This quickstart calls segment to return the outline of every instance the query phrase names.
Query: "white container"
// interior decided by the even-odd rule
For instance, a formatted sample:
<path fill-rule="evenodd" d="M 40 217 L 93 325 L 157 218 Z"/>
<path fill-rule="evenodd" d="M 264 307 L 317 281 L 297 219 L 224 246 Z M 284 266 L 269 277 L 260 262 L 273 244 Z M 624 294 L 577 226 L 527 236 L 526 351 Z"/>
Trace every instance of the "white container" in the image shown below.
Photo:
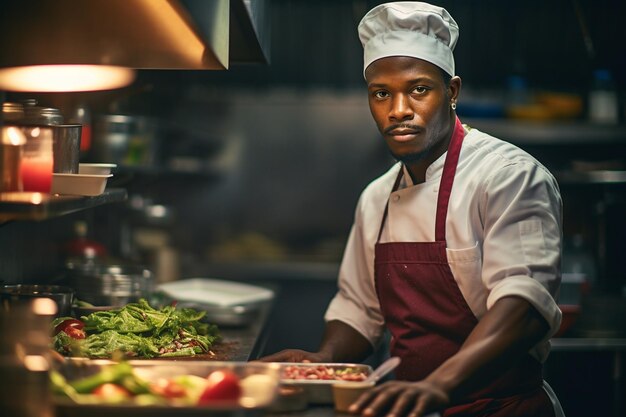
<path fill-rule="evenodd" d="M 54 194 L 68 195 L 89 196 L 96 196 L 102 194 L 104 191 L 109 177 L 112 177 L 112 174 L 104 175 L 69 174 L 55 173 L 52 178 L 51 193 Z"/>
<path fill-rule="evenodd" d="M 204 305 L 226 307 L 231 307 L 266 301 L 273 299 L 274 293 L 271 289 L 239 282 L 205 278 L 188 278 L 182 280 L 164 283 L 157 287 L 158 290 L 175 299 L 182 302 L 194 302 L 200 305 Z"/>
<path fill-rule="evenodd" d="M 113 169 L 117 167 L 117 164 L 103 163 L 80 163 L 78 169 L 78 174 L 93 175 L 109 175 Z"/>

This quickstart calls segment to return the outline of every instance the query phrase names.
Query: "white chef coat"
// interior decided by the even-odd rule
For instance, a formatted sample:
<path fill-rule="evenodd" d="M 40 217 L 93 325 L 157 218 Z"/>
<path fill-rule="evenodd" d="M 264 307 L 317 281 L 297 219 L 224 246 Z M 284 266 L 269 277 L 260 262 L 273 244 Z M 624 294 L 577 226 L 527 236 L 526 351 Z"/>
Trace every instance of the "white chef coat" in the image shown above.
<path fill-rule="evenodd" d="M 534 306 L 551 327 L 548 335 L 529 352 L 541 362 L 545 361 L 550 350 L 549 339 L 560 327 L 561 313 L 555 301 L 560 281 L 561 225 L 562 204 L 557 182 L 547 169 L 529 154 L 515 146 L 474 129 L 467 128 L 460 155 L 449 204 L 446 227 L 447 255 L 451 270 L 463 296 L 478 320 L 501 298 L 508 296 L 522 297 Z M 338 291 L 325 313 L 325 321 L 340 320 L 357 330 L 376 347 L 380 341 L 385 327 L 374 283 L 374 249 L 385 206 L 388 200 L 389 212 L 380 242 L 434 242 L 437 197 L 446 153 L 428 167 L 424 184 L 413 184 L 406 170 L 398 190 L 390 194 L 395 179 L 402 166 L 399 162 L 368 186 L 361 195 L 339 272 Z"/>

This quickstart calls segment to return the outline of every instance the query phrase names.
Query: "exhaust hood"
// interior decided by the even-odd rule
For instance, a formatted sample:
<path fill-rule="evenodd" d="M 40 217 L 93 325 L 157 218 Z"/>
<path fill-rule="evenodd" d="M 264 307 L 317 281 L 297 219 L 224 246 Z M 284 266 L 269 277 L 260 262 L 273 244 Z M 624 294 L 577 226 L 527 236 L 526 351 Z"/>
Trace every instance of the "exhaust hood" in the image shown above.
<path fill-rule="evenodd" d="M 82 64 L 115 66 L 139 69 L 166 69 L 221 70 L 228 69 L 231 63 L 244 62 L 267 63 L 267 43 L 259 30 L 267 28 L 267 14 L 262 11 L 268 3 L 263 0 L 20 0 L 16 1 L 2 1 L 0 7 L 0 68 L 39 65 Z"/>

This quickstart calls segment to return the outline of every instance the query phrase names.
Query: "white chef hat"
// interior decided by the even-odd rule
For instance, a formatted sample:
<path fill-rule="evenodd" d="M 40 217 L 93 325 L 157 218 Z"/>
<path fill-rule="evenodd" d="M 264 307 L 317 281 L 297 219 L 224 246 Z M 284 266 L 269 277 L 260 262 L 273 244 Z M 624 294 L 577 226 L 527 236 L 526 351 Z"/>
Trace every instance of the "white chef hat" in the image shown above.
<path fill-rule="evenodd" d="M 422 2 L 404 1 L 382 4 L 373 8 L 363 18 L 358 27 L 359 37 L 364 49 L 364 71 L 375 60 L 390 56 L 407 56 L 425 60 L 438 66 L 450 75 L 454 76 L 455 67 L 453 51 L 459 36 L 459 27 L 450 14 L 443 8 Z"/>

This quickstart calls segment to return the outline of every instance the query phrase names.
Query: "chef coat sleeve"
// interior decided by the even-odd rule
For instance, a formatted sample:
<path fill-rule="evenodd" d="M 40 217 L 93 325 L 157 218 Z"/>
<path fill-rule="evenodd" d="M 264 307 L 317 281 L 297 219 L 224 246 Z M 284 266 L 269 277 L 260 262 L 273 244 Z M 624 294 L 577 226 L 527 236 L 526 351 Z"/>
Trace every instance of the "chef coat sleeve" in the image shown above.
<path fill-rule="evenodd" d="M 497 300 L 509 296 L 516 296 L 527 300 L 544 318 L 550 326 L 550 330 L 542 342 L 548 339 L 560 328 L 561 314 L 556 302 L 560 280 L 560 261 L 562 230 L 561 226 L 562 204 L 557 182 L 544 166 L 530 161 L 524 160 L 509 163 L 496 170 L 486 181 L 481 207 L 484 224 L 483 270 L 482 279 L 488 290 L 487 309 L 491 308 Z"/>
<path fill-rule="evenodd" d="M 364 234 L 363 224 L 364 220 L 363 209 L 365 204 L 362 197 L 357 206 L 354 223 L 351 229 L 339 271 L 338 286 L 338 291 L 330 303 L 325 314 L 325 321 L 339 320 L 351 326 L 360 333 L 376 348 L 380 342 L 383 332 L 383 320 L 374 284 L 373 255 L 373 243 L 368 244 Z"/>

